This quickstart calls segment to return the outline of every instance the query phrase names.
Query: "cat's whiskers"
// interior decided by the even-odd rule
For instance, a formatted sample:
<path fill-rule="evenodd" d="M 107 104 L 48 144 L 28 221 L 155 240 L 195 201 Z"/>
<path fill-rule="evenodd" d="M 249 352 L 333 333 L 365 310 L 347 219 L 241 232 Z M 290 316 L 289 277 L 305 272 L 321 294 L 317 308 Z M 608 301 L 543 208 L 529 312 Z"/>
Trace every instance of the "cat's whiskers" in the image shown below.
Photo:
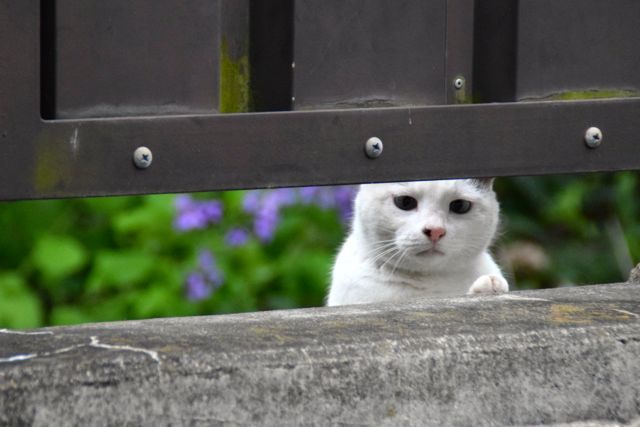
<path fill-rule="evenodd" d="M 374 255 L 378 252 L 383 251 L 387 249 L 395 246 L 395 239 L 391 239 L 387 240 L 382 240 L 371 244 L 371 250 L 367 252 L 365 256 L 368 258 L 369 256 Z"/>
<path fill-rule="evenodd" d="M 371 243 L 371 246 L 375 247 L 376 246 L 384 245 L 390 243 L 395 243 L 396 241 L 396 239 L 394 237 L 393 239 L 381 240 Z"/>
<path fill-rule="evenodd" d="M 391 255 L 380 267 L 380 269 L 383 269 L 387 263 L 388 264 L 391 261 L 397 256 L 395 255 L 400 255 L 404 252 L 399 248 L 397 248 L 396 252 Z"/>
<path fill-rule="evenodd" d="M 392 253 L 391 257 L 392 257 L 396 254 L 392 254 L 395 252 L 400 250 L 394 245 L 392 246 L 387 248 L 383 250 L 370 259 L 371 262 L 375 264 L 379 259 L 386 256 Z"/>
<path fill-rule="evenodd" d="M 382 248 L 389 247 L 395 245 L 395 241 L 391 240 L 392 241 L 381 242 L 371 245 L 371 252 L 374 252 Z"/>
<path fill-rule="evenodd" d="M 394 242 L 393 244 L 381 251 L 377 254 L 370 260 L 373 264 L 378 266 L 378 268 L 382 268 L 387 262 L 395 257 L 400 250 Z M 385 260 L 382 264 L 378 264 L 381 260 Z"/>
<path fill-rule="evenodd" d="M 396 262 L 391 272 L 391 276 L 393 276 L 396 270 L 402 261 L 405 256 L 406 256 L 410 249 L 411 248 L 406 248 L 402 253 L 402 254 Z"/>

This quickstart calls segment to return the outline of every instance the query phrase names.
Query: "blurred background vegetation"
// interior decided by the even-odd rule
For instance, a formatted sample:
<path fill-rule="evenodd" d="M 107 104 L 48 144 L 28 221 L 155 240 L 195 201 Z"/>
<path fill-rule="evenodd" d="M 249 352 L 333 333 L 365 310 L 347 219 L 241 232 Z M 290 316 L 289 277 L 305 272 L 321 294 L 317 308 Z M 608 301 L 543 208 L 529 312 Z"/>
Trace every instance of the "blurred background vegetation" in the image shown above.
<path fill-rule="evenodd" d="M 333 257 L 348 228 L 353 187 L 308 188 L 173 195 L 14 202 L 0 202 L 0 327 L 21 328 L 100 321 L 252 311 L 323 305 Z M 640 177 L 634 172 L 575 176 L 504 178 L 496 180 L 496 190 L 502 206 L 503 228 L 493 250 L 516 289 L 625 281 L 633 264 L 640 261 Z"/>

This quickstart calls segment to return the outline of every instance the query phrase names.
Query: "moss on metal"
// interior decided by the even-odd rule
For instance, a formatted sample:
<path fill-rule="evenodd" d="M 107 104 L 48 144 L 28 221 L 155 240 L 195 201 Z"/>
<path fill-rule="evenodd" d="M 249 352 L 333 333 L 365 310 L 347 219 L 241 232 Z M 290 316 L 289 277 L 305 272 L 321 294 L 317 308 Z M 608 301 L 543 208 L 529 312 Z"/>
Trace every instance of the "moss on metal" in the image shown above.
<path fill-rule="evenodd" d="M 228 113 L 247 112 L 250 108 L 250 68 L 248 54 L 246 52 L 242 55 L 236 58 L 231 55 L 227 40 L 223 38 L 222 42 L 220 58 L 220 103 L 219 108 L 221 113 Z"/>
<path fill-rule="evenodd" d="M 46 134 L 41 134 L 36 141 L 35 165 L 34 169 L 33 180 L 34 187 L 37 192 L 45 192 L 50 191 L 70 179 L 71 170 L 70 159 L 57 146 L 63 142 L 55 139 Z"/>
<path fill-rule="evenodd" d="M 617 98 L 637 97 L 640 96 L 640 91 L 636 90 L 599 90 L 595 89 L 593 90 L 571 91 L 562 92 L 538 98 L 528 98 L 525 100 L 583 100 L 594 99 Z"/>

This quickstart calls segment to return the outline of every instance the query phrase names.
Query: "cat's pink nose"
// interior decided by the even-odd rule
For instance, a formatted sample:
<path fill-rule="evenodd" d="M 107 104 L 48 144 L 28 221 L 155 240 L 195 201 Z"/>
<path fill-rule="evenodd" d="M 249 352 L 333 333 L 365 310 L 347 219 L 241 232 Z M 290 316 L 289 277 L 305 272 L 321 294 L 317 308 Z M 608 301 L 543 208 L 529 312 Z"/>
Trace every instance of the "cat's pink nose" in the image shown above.
<path fill-rule="evenodd" d="M 434 243 L 438 242 L 441 238 L 445 236 L 446 232 L 447 231 L 443 228 L 436 228 L 428 229 L 430 228 L 425 228 L 424 230 L 423 228 L 423 233 L 427 236 L 432 243 Z"/>

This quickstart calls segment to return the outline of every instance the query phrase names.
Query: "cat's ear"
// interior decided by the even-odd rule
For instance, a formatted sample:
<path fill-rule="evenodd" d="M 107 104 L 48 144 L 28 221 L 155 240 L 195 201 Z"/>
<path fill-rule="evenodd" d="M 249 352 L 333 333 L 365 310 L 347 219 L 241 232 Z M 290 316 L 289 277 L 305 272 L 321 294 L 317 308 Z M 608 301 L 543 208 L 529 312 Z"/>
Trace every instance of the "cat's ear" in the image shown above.
<path fill-rule="evenodd" d="M 476 184 L 477 187 L 484 189 L 491 190 L 494 182 L 495 181 L 495 177 L 490 177 L 486 178 L 475 178 L 471 180 Z"/>

